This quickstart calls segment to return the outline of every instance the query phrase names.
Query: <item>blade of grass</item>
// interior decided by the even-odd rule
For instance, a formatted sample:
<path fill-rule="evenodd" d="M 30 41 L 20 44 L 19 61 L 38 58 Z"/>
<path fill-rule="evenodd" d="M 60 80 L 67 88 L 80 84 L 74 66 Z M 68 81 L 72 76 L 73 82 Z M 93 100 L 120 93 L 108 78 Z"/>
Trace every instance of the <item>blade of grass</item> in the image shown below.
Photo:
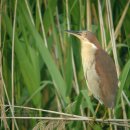
<path fill-rule="evenodd" d="M 32 66 L 29 61 L 26 55 L 25 49 L 24 49 L 22 45 L 18 39 L 16 33 L 15 36 L 15 49 L 16 57 L 19 63 L 21 72 L 25 81 L 25 82 L 27 85 L 30 91 L 34 92 L 36 87 L 40 85 L 40 83 L 38 83 L 36 79 L 38 79 L 34 76 L 36 76 L 34 73 Z M 10 21 L 10 20 L 7 15 L 3 15 L 5 16 L 3 17 L 6 25 L 7 27 L 7 31 L 10 37 L 12 38 L 12 27 Z M 37 104 L 40 98 L 40 95 L 37 95 L 34 100 L 33 100 L 35 104 Z"/>
<path fill-rule="evenodd" d="M 15 95 L 14 90 L 15 90 L 14 85 L 14 57 L 15 59 L 14 54 L 14 46 L 15 40 L 14 42 L 15 36 L 15 31 L 16 25 L 16 21 L 17 7 L 17 0 L 15 2 L 14 16 L 13 23 L 13 29 L 12 34 L 13 32 L 12 36 L 13 34 L 12 39 L 12 55 L 11 59 L 12 57 L 11 71 L 11 77 L 12 85 L 11 83 L 12 89 L 12 110 L 14 113 L 14 106 L 13 108 L 14 104 L 14 93 Z M 16 120 L 12 119 L 12 130 L 16 129 L 15 128 L 15 121 Z"/>
<path fill-rule="evenodd" d="M 28 27 L 30 33 L 33 37 L 35 41 L 36 44 L 35 45 L 37 48 L 42 58 L 46 64 L 50 73 L 50 74 L 52 77 L 53 81 L 55 85 L 55 87 L 60 97 L 62 97 L 63 102 L 66 103 L 67 103 L 66 96 L 66 85 L 59 71 L 52 58 L 48 50 L 43 43 L 43 41 L 41 37 L 38 33 L 37 31 L 28 18 L 28 15 L 25 8 L 22 7 L 24 6 L 19 5 L 19 13 L 23 14 L 22 15 L 22 16 L 26 22 L 27 26 L 27 29 Z"/>
<path fill-rule="evenodd" d="M 118 107 L 121 96 L 122 91 L 125 85 L 126 80 L 129 72 L 130 70 L 130 59 L 125 66 L 120 76 L 120 87 L 118 92 L 116 105 L 115 109 L 117 109 L 117 107 Z"/>
<path fill-rule="evenodd" d="M 92 103 L 91 104 L 90 97 L 88 95 L 88 91 L 86 90 L 81 90 L 81 92 L 86 101 L 86 102 L 88 106 L 88 107 L 92 113 L 93 115 L 94 117 L 95 115 L 95 114 Z"/>

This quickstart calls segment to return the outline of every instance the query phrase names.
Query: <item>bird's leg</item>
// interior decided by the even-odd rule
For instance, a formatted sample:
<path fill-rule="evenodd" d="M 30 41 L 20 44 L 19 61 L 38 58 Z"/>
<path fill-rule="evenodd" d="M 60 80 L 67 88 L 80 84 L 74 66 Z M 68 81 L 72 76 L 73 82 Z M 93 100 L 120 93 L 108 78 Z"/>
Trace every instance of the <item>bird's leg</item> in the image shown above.
<path fill-rule="evenodd" d="M 98 112 L 100 105 L 100 104 L 99 102 L 94 113 L 93 118 L 93 122 L 95 122 L 97 112 Z"/>
<path fill-rule="evenodd" d="M 102 118 L 102 122 L 105 122 L 103 121 L 106 119 L 107 115 L 108 113 L 108 115 L 111 120 L 112 116 L 111 113 L 112 115 L 111 111 L 112 112 L 110 108 L 105 108 L 105 112 Z M 112 130 L 112 125 L 110 123 L 109 128 L 111 130 Z M 102 127 L 105 125 L 102 123 Z"/>
<path fill-rule="evenodd" d="M 108 114 L 110 119 L 112 119 L 112 109 L 108 108 Z M 112 125 L 110 124 L 109 128 L 110 126 L 110 130 L 112 130 Z"/>
<path fill-rule="evenodd" d="M 98 103 L 98 104 L 95 111 L 93 118 L 95 119 L 96 117 L 96 115 L 100 106 L 100 103 Z"/>
<path fill-rule="evenodd" d="M 105 112 L 102 118 L 103 120 L 104 121 L 106 117 L 107 113 L 107 110 L 105 110 Z"/>
<path fill-rule="evenodd" d="M 100 106 L 100 103 L 98 103 L 98 104 L 95 111 L 95 116 L 96 114 L 97 113 Z"/>
<path fill-rule="evenodd" d="M 106 117 L 107 113 L 107 108 L 105 106 L 105 112 L 103 116 L 102 118 L 101 116 L 102 121 L 101 125 L 103 128 L 104 124 L 105 123 L 103 123 Z"/>
<path fill-rule="evenodd" d="M 99 101 L 98 104 L 96 107 L 93 117 L 93 123 L 92 124 L 96 123 L 97 124 L 99 123 L 95 122 L 96 116 L 97 113 L 101 104 L 100 103 Z"/>
<path fill-rule="evenodd" d="M 107 115 L 109 108 L 107 109 L 105 106 L 105 112 L 102 118 L 103 120 L 104 121 Z"/>

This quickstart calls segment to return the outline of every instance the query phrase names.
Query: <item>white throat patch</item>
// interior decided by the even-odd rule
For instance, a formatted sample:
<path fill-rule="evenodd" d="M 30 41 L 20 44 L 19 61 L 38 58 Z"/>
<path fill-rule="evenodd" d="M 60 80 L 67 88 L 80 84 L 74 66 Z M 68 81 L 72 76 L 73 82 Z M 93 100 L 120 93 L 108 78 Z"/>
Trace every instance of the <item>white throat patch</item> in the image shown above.
<path fill-rule="evenodd" d="M 88 46 L 93 48 L 94 50 L 98 48 L 92 43 L 88 41 L 83 41 L 85 40 L 81 41 L 82 42 L 82 46 Z"/>

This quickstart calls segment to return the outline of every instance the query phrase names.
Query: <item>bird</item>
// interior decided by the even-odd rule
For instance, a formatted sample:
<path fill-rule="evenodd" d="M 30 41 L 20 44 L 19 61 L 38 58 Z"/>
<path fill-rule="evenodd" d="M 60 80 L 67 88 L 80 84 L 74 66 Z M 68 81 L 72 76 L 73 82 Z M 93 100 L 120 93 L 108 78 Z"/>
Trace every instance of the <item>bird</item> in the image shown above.
<path fill-rule="evenodd" d="M 105 50 L 103 50 L 95 34 L 89 31 L 80 31 L 66 30 L 67 33 L 71 34 L 79 39 L 81 44 L 81 56 L 83 68 L 84 75 L 87 82 L 88 89 L 99 102 L 109 108 L 113 108 L 115 105 L 117 92 L 118 86 L 118 81 L 116 69 L 113 59 L 111 58 Z"/>

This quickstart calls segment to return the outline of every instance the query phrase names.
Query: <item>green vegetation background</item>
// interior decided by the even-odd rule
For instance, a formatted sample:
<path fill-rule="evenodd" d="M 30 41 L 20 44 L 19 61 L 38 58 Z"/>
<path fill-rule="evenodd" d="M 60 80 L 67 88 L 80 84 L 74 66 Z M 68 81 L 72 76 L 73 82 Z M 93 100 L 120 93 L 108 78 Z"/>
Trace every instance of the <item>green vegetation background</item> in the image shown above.
<path fill-rule="evenodd" d="M 130 119 L 130 38 L 130 0 L 113 0 L 108 2 L 99 0 L 17 0 L 1 0 L 0 6 L 0 31 L 1 35 L 0 39 L 1 47 L 1 82 L 2 82 L 0 94 L 1 94 L 1 104 L 6 105 L 25 106 L 50 110 L 78 115 L 94 117 L 95 113 L 95 110 L 99 102 L 92 97 L 88 97 L 88 92 L 85 80 L 84 79 L 80 54 L 80 42 L 75 38 L 66 34 L 64 30 L 89 30 L 95 33 L 103 48 L 108 51 L 109 55 L 115 60 L 118 59 L 115 63 L 117 68 L 119 79 L 119 88 L 116 105 L 114 109 L 114 114 L 112 111 L 107 114 L 105 118 Z M 108 129 L 116 129 L 116 127 L 99 123 L 83 123 L 83 121 L 72 121 L 68 122 L 64 122 L 63 126 L 68 130 L 95 129 L 95 130 Z M 35 119 L 29 119 L 27 120 L 23 119 L 15 120 L 14 127 L 12 124 L 13 120 L 9 119 L 3 119 L 0 130 L 5 130 L 5 127 L 11 128 L 15 127 L 20 130 L 33 129 L 39 120 Z M 30 110 L 19 108 L 13 108 L 15 116 L 33 116 L 33 117 L 37 116 L 42 117 L 47 116 L 54 117 L 55 115 L 42 112 L 33 112 Z M 102 118 L 107 109 L 102 104 L 97 111 L 96 118 Z M 4 116 L 12 116 L 11 110 L 6 106 Z M 116 44 L 116 52 L 113 48 L 114 43 L 110 41 L 113 37 Z M 47 127 L 51 121 L 43 123 L 43 129 Z M 125 127 L 117 126 L 117 129 L 125 129 Z M 113 19 L 110 24 L 109 17 Z M 109 16 L 108 11 L 113 13 Z M 110 3 L 111 7 L 107 9 L 107 8 Z M 130 125 L 128 122 L 125 122 L 126 125 Z M 58 126 L 60 125 L 56 125 L 55 130 Z"/>

